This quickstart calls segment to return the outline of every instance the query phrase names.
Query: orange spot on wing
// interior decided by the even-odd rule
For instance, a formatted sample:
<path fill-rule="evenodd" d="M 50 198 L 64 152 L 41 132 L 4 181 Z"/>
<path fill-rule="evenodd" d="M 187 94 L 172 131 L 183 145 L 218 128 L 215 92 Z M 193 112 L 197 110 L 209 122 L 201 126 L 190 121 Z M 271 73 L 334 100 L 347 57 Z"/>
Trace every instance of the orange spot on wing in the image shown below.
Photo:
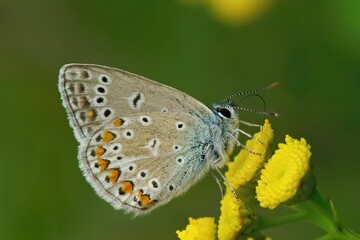
<path fill-rule="evenodd" d="M 149 208 L 150 207 L 156 204 L 157 202 L 157 200 L 154 200 L 150 201 L 150 196 L 147 194 L 143 194 L 143 191 L 141 190 L 139 190 L 137 196 L 139 200 L 138 202 L 141 207 Z"/>
<path fill-rule="evenodd" d="M 119 169 L 115 168 L 113 169 L 109 169 L 109 177 L 110 181 L 114 184 L 116 183 L 119 177 L 121 172 L 120 171 Z"/>
<path fill-rule="evenodd" d="M 86 113 L 88 120 L 93 121 L 94 121 L 97 115 L 95 111 L 96 110 L 90 109 L 89 110 L 88 109 Z"/>
<path fill-rule="evenodd" d="M 120 193 L 121 195 L 126 193 L 130 194 L 134 193 L 133 192 L 134 185 L 133 182 L 129 181 L 123 181 L 120 189 Z"/>
<path fill-rule="evenodd" d="M 109 131 L 105 131 L 103 135 L 103 141 L 105 142 L 109 142 L 113 140 L 114 138 L 115 140 L 116 135 L 113 133 Z"/>
<path fill-rule="evenodd" d="M 144 206 L 145 206 L 149 203 L 150 199 L 149 195 L 147 194 L 142 194 L 144 193 L 140 190 L 139 190 L 137 195 L 139 200 L 139 205 L 143 207 Z"/>
<path fill-rule="evenodd" d="M 100 146 L 98 146 L 95 150 L 95 155 L 98 157 L 102 156 L 106 151 L 106 149 Z"/>
<path fill-rule="evenodd" d="M 110 162 L 109 160 L 100 159 L 98 160 L 98 164 L 100 167 L 101 171 L 105 170 L 108 166 Z"/>
<path fill-rule="evenodd" d="M 114 121 L 113 124 L 115 127 L 119 127 L 123 125 L 124 121 L 122 119 L 118 119 Z"/>

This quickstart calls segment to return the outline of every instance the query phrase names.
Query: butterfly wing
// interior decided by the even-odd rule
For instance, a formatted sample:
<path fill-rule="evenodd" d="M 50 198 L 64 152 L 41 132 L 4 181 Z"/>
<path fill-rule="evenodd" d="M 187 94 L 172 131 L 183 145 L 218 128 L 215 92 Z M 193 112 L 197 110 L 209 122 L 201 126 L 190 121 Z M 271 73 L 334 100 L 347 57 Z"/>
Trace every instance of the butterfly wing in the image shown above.
<path fill-rule="evenodd" d="M 183 112 L 188 113 L 205 118 L 212 116 L 211 110 L 197 100 L 182 92 L 175 89 L 134 74 L 121 70 L 98 65 L 80 64 L 69 64 L 63 66 L 60 71 L 59 82 L 59 89 L 63 102 L 64 107 L 66 108 L 70 123 L 74 131 L 76 138 L 80 142 L 90 136 L 103 125 L 103 123 L 120 115 L 124 116 L 130 114 L 141 112 Z"/>
<path fill-rule="evenodd" d="M 210 129 L 199 118 L 187 113 L 177 112 L 156 113 L 152 112 L 126 114 L 117 117 L 107 124 L 94 132 L 87 142 L 81 143 L 79 154 L 80 166 L 85 176 L 99 196 L 103 198 L 117 209 L 123 209 L 136 215 L 146 213 L 158 206 L 163 205 L 179 194 L 183 193 L 205 173 L 208 168 L 204 153 L 206 144 L 210 138 Z"/>

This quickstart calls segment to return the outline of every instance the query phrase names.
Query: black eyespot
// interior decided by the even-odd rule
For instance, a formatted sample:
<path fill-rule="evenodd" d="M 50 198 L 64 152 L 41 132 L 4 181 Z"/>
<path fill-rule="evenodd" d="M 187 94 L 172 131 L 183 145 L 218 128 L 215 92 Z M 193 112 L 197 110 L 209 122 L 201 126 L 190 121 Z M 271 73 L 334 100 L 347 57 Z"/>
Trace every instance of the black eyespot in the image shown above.
<path fill-rule="evenodd" d="M 99 103 L 99 104 L 104 102 L 104 99 L 101 97 L 100 97 L 96 99 L 96 102 Z"/>
<path fill-rule="evenodd" d="M 118 146 L 114 146 L 113 149 L 115 151 L 119 149 L 119 147 Z"/>
<path fill-rule="evenodd" d="M 131 132 L 127 131 L 129 132 L 126 132 L 127 137 L 128 136 L 131 136 Z"/>
<path fill-rule="evenodd" d="M 110 181 L 110 180 L 109 176 L 107 176 L 106 175 L 105 180 L 108 184 Z"/>
<path fill-rule="evenodd" d="M 175 190 L 174 189 L 174 188 L 171 184 L 169 187 L 170 192 L 171 191 Z"/>
<path fill-rule="evenodd" d="M 231 111 L 227 108 L 218 108 L 217 111 L 218 112 L 224 117 L 227 118 L 231 118 Z"/>
<path fill-rule="evenodd" d="M 177 162 L 182 163 L 183 159 L 182 158 L 178 158 L 177 161 Z"/>
<path fill-rule="evenodd" d="M 142 172 L 140 173 L 141 177 L 145 177 L 146 175 L 146 173 L 144 172 Z"/>
<path fill-rule="evenodd" d="M 104 116 L 107 117 L 111 114 L 111 111 L 108 109 L 107 108 L 104 112 Z"/>
<path fill-rule="evenodd" d="M 152 181 L 151 184 L 152 184 L 154 188 L 158 188 L 158 185 L 156 181 Z"/>
<path fill-rule="evenodd" d="M 147 123 L 148 121 L 148 120 L 145 116 L 144 118 L 143 116 L 142 121 Z"/>
<path fill-rule="evenodd" d="M 102 136 L 100 134 L 95 138 L 96 142 L 100 142 L 102 140 Z"/>
<path fill-rule="evenodd" d="M 133 166 L 130 166 L 129 169 L 131 172 L 133 170 Z"/>
<path fill-rule="evenodd" d="M 122 158 L 123 157 L 119 156 L 118 155 L 117 160 L 121 160 Z"/>
<path fill-rule="evenodd" d="M 99 93 L 105 93 L 105 89 L 102 87 L 98 87 L 97 89 Z"/>
<path fill-rule="evenodd" d="M 100 79 L 105 83 L 109 82 L 108 81 L 108 78 L 105 76 L 104 76 Z"/>

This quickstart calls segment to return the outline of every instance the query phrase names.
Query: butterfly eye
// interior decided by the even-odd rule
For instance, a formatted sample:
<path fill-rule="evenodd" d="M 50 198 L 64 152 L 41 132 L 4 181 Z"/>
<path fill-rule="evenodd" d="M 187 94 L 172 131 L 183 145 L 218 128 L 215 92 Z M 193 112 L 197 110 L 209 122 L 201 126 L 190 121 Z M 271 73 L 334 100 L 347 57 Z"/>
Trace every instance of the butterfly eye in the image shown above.
<path fill-rule="evenodd" d="M 232 117 L 232 115 L 231 111 L 227 108 L 217 108 L 216 110 L 222 117 L 227 118 L 228 118 L 228 119 Z"/>

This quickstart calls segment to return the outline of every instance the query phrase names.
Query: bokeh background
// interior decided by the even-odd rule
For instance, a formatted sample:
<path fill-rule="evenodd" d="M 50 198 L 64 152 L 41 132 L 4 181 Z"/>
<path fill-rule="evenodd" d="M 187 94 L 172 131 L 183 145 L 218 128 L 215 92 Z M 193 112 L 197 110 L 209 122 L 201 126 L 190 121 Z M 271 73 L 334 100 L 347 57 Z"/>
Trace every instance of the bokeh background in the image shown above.
<path fill-rule="evenodd" d="M 120 211 L 116 211 L 95 194 L 80 172 L 77 160 L 77 143 L 69 126 L 57 89 L 58 71 L 63 64 L 72 62 L 101 64 L 119 68 L 142 75 L 184 91 L 208 105 L 221 100 L 231 93 L 262 87 L 279 80 L 283 85 L 263 94 L 269 110 L 276 110 L 281 116 L 271 120 L 275 133 L 275 143 L 284 141 L 284 135 L 289 134 L 296 138 L 305 137 L 312 147 L 312 159 L 319 188 L 333 200 L 345 225 L 360 233 L 360 170 L 359 148 L 360 144 L 360 2 L 356 0 L 293 1 L 211 0 L 165 1 L 20 1 L 0 0 L 0 169 L 0 239 L 176 239 L 175 230 L 185 228 L 188 217 L 219 216 L 220 192 L 212 178 L 208 176 L 184 195 L 146 216 L 134 219 Z M 264 232 L 276 239 L 310 239 L 321 235 L 322 231 L 306 223 L 295 223 Z M 262 116 L 241 113 L 242 119 L 262 124 Z M 262 110 L 263 106 L 259 98 L 246 101 L 248 107 Z M 257 130 L 247 129 L 251 133 Z"/>

